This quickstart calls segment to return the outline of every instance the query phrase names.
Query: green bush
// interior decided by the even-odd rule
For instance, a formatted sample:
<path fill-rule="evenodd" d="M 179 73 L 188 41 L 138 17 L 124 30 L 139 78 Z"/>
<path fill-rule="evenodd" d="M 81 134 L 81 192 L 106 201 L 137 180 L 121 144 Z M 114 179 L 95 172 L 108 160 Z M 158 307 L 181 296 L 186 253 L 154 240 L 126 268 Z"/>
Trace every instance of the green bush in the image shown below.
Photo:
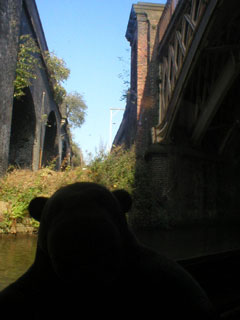
<path fill-rule="evenodd" d="M 121 147 L 115 147 L 111 153 L 107 153 L 101 150 L 96 157 L 91 162 L 89 166 L 89 177 L 91 181 L 97 183 L 101 184 L 105 186 L 111 190 L 118 189 L 125 189 L 131 193 L 133 192 L 134 183 L 135 175 L 135 151 L 133 147 L 131 150 L 126 150 Z"/>
<path fill-rule="evenodd" d="M 49 197 L 57 190 L 61 187 L 71 183 L 85 181 L 94 182 L 103 185 L 112 191 L 116 189 L 125 189 L 133 196 L 133 207 L 128 216 L 129 223 L 135 227 L 149 227 L 158 225 L 165 228 L 169 226 L 169 218 L 164 208 L 160 207 L 156 199 L 153 199 L 151 181 L 149 178 L 149 170 L 143 158 L 136 161 L 135 148 L 128 150 L 117 146 L 110 154 L 101 149 L 95 158 L 84 168 L 80 166 L 75 168 L 68 167 L 66 171 L 58 172 L 52 170 L 52 166 L 33 172 L 29 170 L 21 170 L 15 169 L 8 173 L 0 181 L 0 201 L 4 201 L 8 204 L 9 210 L 4 216 L 4 220 L 0 222 L 0 231 L 9 232 L 11 228 L 12 223 L 26 223 L 37 228 L 38 224 L 34 220 L 29 218 L 27 207 L 30 201 L 37 196 L 44 196 Z"/>
<path fill-rule="evenodd" d="M 128 216 L 128 220 L 131 225 L 135 227 L 144 227 L 159 226 L 164 228 L 168 227 L 170 223 L 168 214 L 165 209 L 158 205 L 158 199 L 154 199 L 152 192 L 151 180 L 149 178 L 149 170 L 145 163 L 144 159 L 136 159 L 135 148 L 129 150 L 119 147 L 115 147 L 111 153 L 107 153 L 104 149 L 100 150 L 95 158 L 84 168 L 80 166 L 75 168 L 68 167 L 66 171 L 58 172 L 52 170 L 52 166 L 36 171 L 14 169 L 6 174 L 0 181 L 0 201 L 5 201 L 8 205 L 8 211 L 0 222 L 0 231 L 10 232 L 12 224 L 19 223 L 30 225 L 36 228 L 38 225 L 34 220 L 29 218 L 27 207 L 30 201 L 37 196 L 44 196 L 49 197 L 57 190 L 61 187 L 71 183 L 85 181 L 94 182 L 103 185 L 112 191 L 116 189 L 125 189 L 133 196 L 133 207 Z"/>
<path fill-rule="evenodd" d="M 134 149 L 127 151 L 119 147 L 114 149 L 110 154 L 103 151 L 99 152 L 87 167 L 83 169 L 81 166 L 74 168 L 69 168 L 63 172 L 57 172 L 53 170 L 51 166 L 34 172 L 27 170 L 14 169 L 7 173 L 0 181 L 0 200 L 9 204 L 9 210 L 5 216 L 5 220 L 1 222 L 0 227 L 5 232 L 9 232 L 12 222 L 22 223 L 29 222 L 29 217 L 27 208 L 30 201 L 37 196 L 50 196 L 58 189 L 63 186 L 79 181 L 88 181 L 102 184 L 111 190 L 123 188 L 132 193 L 134 188 L 135 168 L 135 154 Z M 34 220 L 30 220 L 30 224 L 36 227 L 37 225 Z"/>

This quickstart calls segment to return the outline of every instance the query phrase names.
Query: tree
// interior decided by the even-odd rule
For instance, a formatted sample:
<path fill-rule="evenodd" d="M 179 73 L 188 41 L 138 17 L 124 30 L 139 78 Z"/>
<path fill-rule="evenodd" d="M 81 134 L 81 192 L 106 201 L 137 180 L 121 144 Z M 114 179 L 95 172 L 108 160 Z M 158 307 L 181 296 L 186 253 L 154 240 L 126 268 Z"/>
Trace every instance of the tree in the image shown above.
<path fill-rule="evenodd" d="M 32 85 L 32 80 L 36 79 L 36 67 L 42 68 L 40 61 L 40 57 L 41 52 L 36 42 L 29 33 L 28 34 L 20 36 L 18 55 L 17 60 L 16 73 L 16 77 L 14 83 L 14 97 L 19 99 L 25 94 L 24 89 Z M 45 51 L 43 55 L 44 61 L 45 61 L 50 78 L 51 78 L 54 91 L 54 98 L 57 104 L 61 104 L 66 96 L 66 91 L 62 85 L 63 82 L 69 78 L 70 70 L 66 66 L 66 64 L 64 60 L 57 57 L 54 52 Z"/>
<path fill-rule="evenodd" d="M 62 85 L 63 82 L 68 79 L 69 75 L 70 75 L 70 71 L 67 67 L 65 61 L 62 59 L 57 57 L 54 52 L 45 51 L 44 57 L 50 77 L 52 80 L 54 91 L 54 98 L 57 104 L 62 105 L 63 101 L 66 96 L 66 91 Z"/>
<path fill-rule="evenodd" d="M 16 74 L 16 78 L 14 82 L 14 97 L 19 99 L 25 94 L 24 89 L 32 85 L 32 80 L 37 78 L 36 67 L 41 68 L 43 67 L 40 61 L 41 54 L 47 68 L 48 73 L 52 83 L 54 94 L 54 100 L 59 105 L 63 117 L 67 118 L 71 128 L 75 128 L 79 127 L 84 123 L 87 107 L 82 95 L 76 91 L 68 94 L 63 86 L 64 81 L 66 81 L 70 74 L 70 70 L 68 69 L 64 60 L 57 57 L 55 53 L 46 51 L 42 54 L 36 42 L 30 34 L 20 36 L 20 41 L 17 61 Z M 72 146 L 75 150 L 75 162 L 80 161 L 82 156 L 80 151 L 77 150 L 80 148 L 71 141 Z"/>
<path fill-rule="evenodd" d="M 87 107 L 82 95 L 77 92 L 73 92 L 68 94 L 62 85 L 63 82 L 69 78 L 70 70 L 66 66 L 66 64 L 64 60 L 57 57 L 54 52 L 45 52 L 45 59 L 50 76 L 53 82 L 54 90 L 54 96 L 55 100 L 61 109 L 62 115 L 68 119 L 70 126 L 75 128 L 79 127 L 83 124 L 86 112 Z"/>
<path fill-rule="evenodd" d="M 58 58 L 54 52 L 45 51 L 43 57 L 47 67 L 48 72 L 52 82 L 54 93 L 54 100 L 61 108 L 62 113 L 64 117 L 68 118 L 71 127 L 80 127 L 83 123 L 87 107 L 82 95 L 77 92 L 75 92 L 68 94 L 63 86 L 64 81 L 66 81 L 70 74 L 70 70 L 68 69 L 64 60 L 60 58 Z M 40 61 L 40 50 L 36 42 L 30 34 L 20 36 L 20 41 L 17 61 L 16 74 L 16 78 L 14 82 L 14 98 L 20 99 L 25 94 L 24 89 L 32 85 L 32 80 L 36 78 L 36 67 L 41 68 Z"/>
<path fill-rule="evenodd" d="M 77 167 L 83 165 L 83 157 L 81 149 L 77 143 L 72 140 L 71 142 L 72 150 L 72 165 L 73 167 Z"/>
<path fill-rule="evenodd" d="M 87 107 L 87 106 L 81 94 L 77 92 L 74 92 L 67 94 L 64 99 L 61 108 L 63 116 L 65 116 L 68 120 L 71 127 L 73 128 L 82 127 L 80 126 L 84 123 Z"/>
<path fill-rule="evenodd" d="M 120 98 L 120 101 L 126 101 L 130 84 L 130 69 L 129 71 L 130 63 L 130 58 L 128 57 L 127 61 L 126 58 L 122 57 L 118 57 L 119 62 L 121 62 L 122 66 L 122 72 L 118 74 L 118 78 L 122 80 L 123 87 L 122 94 Z M 129 53 L 129 49 L 126 49 L 126 52 Z"/>
<path fill-rule="evenodd" d="M 25 94 L 24 89 L 32 84 L 32 80 L 36 78 L 36 66 L 40 66 L 39 61 L 38 54 L 41 52 L 35 41 L 30 35 L 21 35 L 20 38 L 16 70 L 16 77 L 14 83 L 14 98 L 19 99 Z"/>

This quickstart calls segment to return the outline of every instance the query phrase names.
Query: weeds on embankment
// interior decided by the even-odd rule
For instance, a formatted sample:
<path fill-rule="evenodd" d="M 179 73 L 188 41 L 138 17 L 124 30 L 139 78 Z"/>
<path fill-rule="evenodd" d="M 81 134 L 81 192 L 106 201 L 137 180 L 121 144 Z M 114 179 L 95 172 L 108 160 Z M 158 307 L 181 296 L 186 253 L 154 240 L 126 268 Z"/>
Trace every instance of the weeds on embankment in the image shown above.
<path fill-rule="evenodd" d="M 27 208 L 30 201 L 37 196 L 44 196 L 49 197 L 59 188 L 68 184 L 85 181 L 95 182 L 103 185 L 111 190 L 123 188 L 132 193 L 134 188 L 135 168 L 135 153 L 134 148 L 128 151 L 118 147 L 109 154 L 101 150 L 94 159 L 90 161 L 89 165 L 82 167 L 82 166 L 74 168 L 68 167 L 64 172 L 58 172 L 51 169 L 51 165 L 37 171 L 33 171 L 26 169 L 11 169 L 6 175 L 0 179 L 0 233 L 37 232 L 38 227 L 38 223 L 29 217 Z"/>

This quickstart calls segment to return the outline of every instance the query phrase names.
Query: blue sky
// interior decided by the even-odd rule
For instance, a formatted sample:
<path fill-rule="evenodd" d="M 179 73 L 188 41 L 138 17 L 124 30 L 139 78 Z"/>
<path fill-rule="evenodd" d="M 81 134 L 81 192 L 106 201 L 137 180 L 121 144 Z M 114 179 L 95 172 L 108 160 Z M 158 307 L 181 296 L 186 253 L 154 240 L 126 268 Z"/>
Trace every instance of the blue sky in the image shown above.
<path fill-rule="evenodd" d="M 110 122 L 110 108 L 125 108 L 125 102 L 120 100 L 124 88 L 123 81 L 118 76 L 125 69 L 129 68 L 130 47 L 128 42 L 125 38 L 125 34 L 131 9 L 133 3 L 138 3 L 130 0 L 93 0 L 89 1 L 79 0 L 36 0 L 36 2 L 42 23 L 49 50 L 54 51 L 56 55 L 64 60 L 71 73 L 69 78 L 64 85 L 68 93 L 76 91 L 82 94 L 88 107 L 87 115 L 84 123 L 81 128 L 73 131 L 74 139 L 82 149 L 85 159 L 90 151 L 93 155 L 102 146 L 107 146 L 109 144 Z M 123 111 L 113 112 L 112 137 L 114 138 L 120 123 L 123 115 Z M 166 1 L 156 1 L 152 0 L 151 3 L 165 3 Z M 119 61 L 119 57 L 123 58 L 123 62 Z"/>

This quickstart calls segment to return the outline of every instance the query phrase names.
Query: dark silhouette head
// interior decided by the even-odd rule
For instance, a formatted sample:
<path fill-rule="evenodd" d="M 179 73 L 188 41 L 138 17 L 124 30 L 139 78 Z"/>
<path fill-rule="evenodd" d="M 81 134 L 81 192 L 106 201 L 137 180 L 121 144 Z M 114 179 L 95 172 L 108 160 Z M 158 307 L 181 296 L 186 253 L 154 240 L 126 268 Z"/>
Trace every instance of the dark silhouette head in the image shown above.
<path fill-rule="evenodd" d="M 103 281 L 107 283 L 118 277 L 119 270 L 121 269 L 124 262 L 124 251 L 126 239 L 130 235 L 126 221 L 125 214 L 131 207 L 131 198 L 128 192 L 124 190 L 117 190 L 112 193 L 102 186 L 92 183 L 76 183 L 62 188 L 55 193 L 51 198 L 40 197 L 33 199 L 29 205 L 29 211 L 31 216 L 40 221 L 40 226 L 38 240 L 38 247 L 44 254 L 50 258 L 51 264 L 53 269 L 61 280 L 67 283 L 76 283 L 86 281 Z"/>

